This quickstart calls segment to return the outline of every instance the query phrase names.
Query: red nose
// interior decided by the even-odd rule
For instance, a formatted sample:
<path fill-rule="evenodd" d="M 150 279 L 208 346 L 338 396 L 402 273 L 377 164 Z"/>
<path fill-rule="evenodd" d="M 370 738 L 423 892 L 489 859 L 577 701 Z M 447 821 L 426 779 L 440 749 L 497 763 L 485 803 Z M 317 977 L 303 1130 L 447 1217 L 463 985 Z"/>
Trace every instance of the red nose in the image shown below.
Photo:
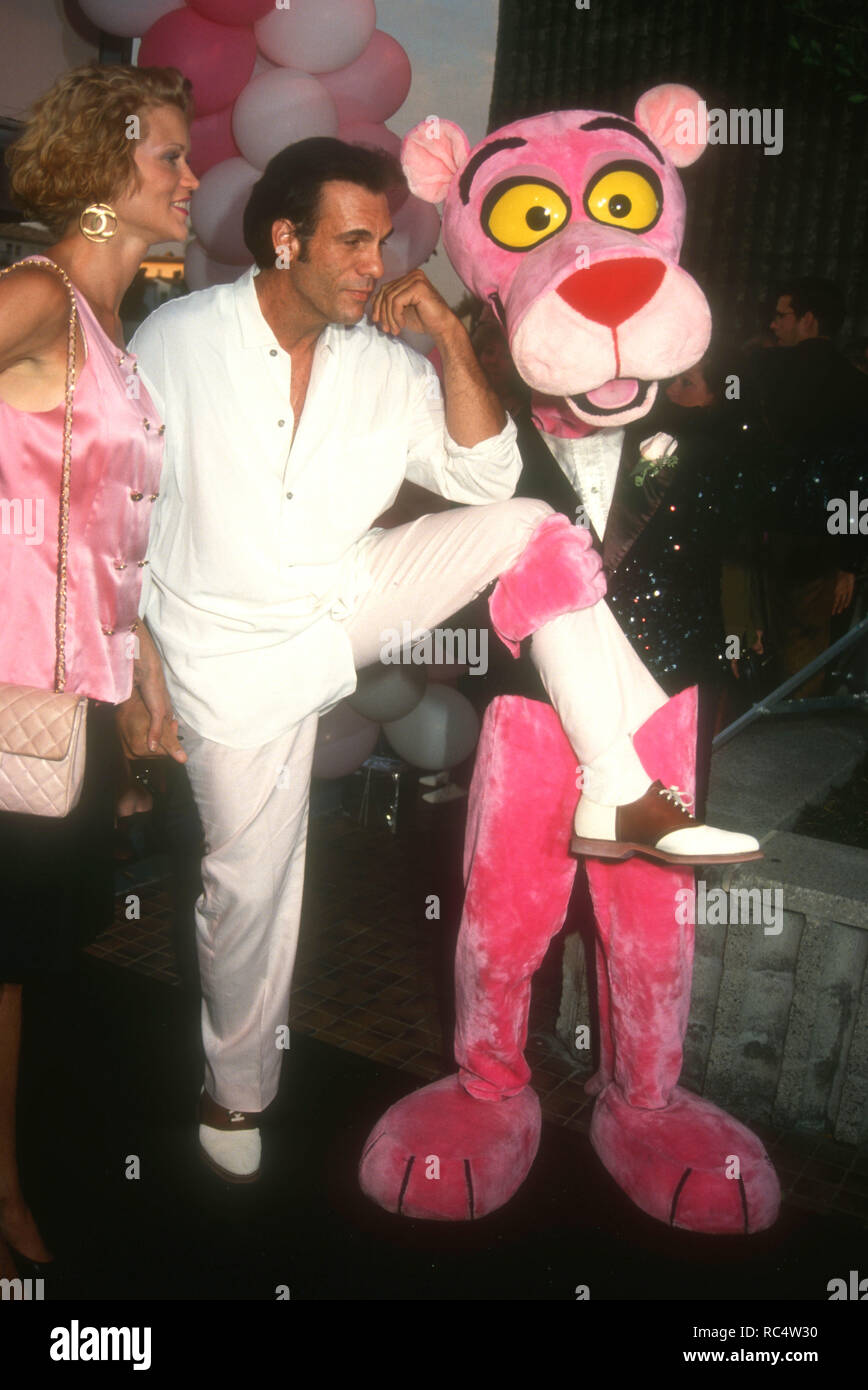
<path fill-rule="evenodd" d="M 657 290 L 666 271 L 666 266 L 659 259 L 637 258 L 607 260 L 575 272 L 557 287 L 557 292 L 569 306 L 587 318 L 613 328 L 628 319 L 650 300 Z"/>

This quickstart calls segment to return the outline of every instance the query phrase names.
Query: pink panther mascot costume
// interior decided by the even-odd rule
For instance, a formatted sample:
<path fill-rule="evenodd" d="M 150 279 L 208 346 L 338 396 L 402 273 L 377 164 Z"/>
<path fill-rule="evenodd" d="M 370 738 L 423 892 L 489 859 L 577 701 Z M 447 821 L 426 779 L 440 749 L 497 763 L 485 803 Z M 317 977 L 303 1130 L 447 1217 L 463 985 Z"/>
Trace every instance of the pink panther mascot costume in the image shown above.
<path fill-rule="evenodd" d="M 659 381 L 698 361 L 711 335 L 708 305 L 694 280 L 678 266 L 686 203 L 676 169 L 702 154 L 697 94 L 687 87 L 663 85 L 640 97 L 633 120 L 584 109 L 528 118 L 499 129 L 472 150 L 461 129 L 431 116 L 406 137 L 401 158 L 412 192 L 432 203 L 445 200 L 442 240 L 464 283 L 495 310 L 519 372 L 533 390 L 534 420 L 555 446 L 639 419 L 651 409 Z M 463 1220 L 481 1217 L 506 1202 L 525 1179 L 538 1149 L 541 1113 L 524 1056 L 531 981 L 566 914 L 578 861 L 571 852 L 572 821 L 594 854 L 593 827 L 581 827 L 574 754 L 552 707 L 506 695 L 493 701 L 484 720 L 471 792 L 465 855 L 466 895 L 456 957 L 458 1074 L 422 1088 L 391 1108 L 373 1129 L 361 1159 L 361 1183 L 366 1193 L 387 1210 L 418 1218 Z M 773 1224 L 781 1200 L 776 1176 L 759 1138 L 721 1109 L 678 1086 L 690 999 L 694 928 L 676 922 L 675 891 L 693 885 L 693 872 L 633 856 L 624 862 L 585 859 L 597 928 L 601 1067 L 587 1088 L 595 1096 L 591 1144 L 613 1178 L 643 1211 L 676 1227 L 710 1233 L 753 1233 Z M 635 734 L 634 745 L 650 777 L 693 793 L 697 692 L 690 688 L 663 704 Z M 503 583 L 491 598 L 492 620 L 500 635 L 516 631 Z M 439 1178 L 431 1180 L 429 1157 L 439 1158 Z"/>

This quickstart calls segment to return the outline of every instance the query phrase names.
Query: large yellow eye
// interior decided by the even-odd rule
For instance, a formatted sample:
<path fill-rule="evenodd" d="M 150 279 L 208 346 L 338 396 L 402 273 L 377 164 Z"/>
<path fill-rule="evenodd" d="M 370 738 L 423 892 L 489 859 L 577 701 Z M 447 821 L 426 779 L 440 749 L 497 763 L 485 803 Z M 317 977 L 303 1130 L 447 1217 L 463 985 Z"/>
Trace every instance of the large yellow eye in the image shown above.
<path fill-rule="evenodd" d="M 565 195 L 553 185 L 541 180 L 520 177 L 500 182 L 486 196 L 482 204 L 481 217 L 483 229 L 493 241 L 506 249 L 517 251 L 529 250 L 561 229 L 569 221 L 570 205 Z"/>
<path fill-rule="evenodd" d="M 584 207 L 589 216 L 596 221 L 635 232 L 647 231 L 656 223 L 662 211 L 663 202 L 662 187 L 655 173 L 644 165 L 629 160 L 607 166 L 598 172 L 588 186 L 584 196 Z"/>

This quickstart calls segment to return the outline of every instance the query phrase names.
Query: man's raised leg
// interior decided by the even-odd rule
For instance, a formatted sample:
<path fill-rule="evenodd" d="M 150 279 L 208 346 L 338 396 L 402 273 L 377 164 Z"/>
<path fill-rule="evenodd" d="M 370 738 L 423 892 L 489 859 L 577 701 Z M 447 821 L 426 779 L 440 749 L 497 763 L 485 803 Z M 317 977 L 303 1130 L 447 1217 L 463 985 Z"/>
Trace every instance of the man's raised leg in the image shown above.
<path fill-rule="evenodd" d="M 755 839 L 694 822 L 674 791 L 651 782 L 632 744 L 632 735 L 666 699 L 601 599 L 604 588 L 599 558 L 590 547 L 589 533 L 535 500 L 513 499 L 506 502 L 439 513 L 367 538 L 363 552 L 369 587 L 347 622 L 357 669 L 376 662 L 390 632 L 408 622 L 411 632 L 430 630 L 499 578 L 489 604 L 495 629 L 516 656 L 523 638 L 531 637 L 530 653 L 584 774 L 584 792 L 574 827 L 583 851 L 619 860 L 637 852 L 675 863 L 733 862 L 762 857 Z"/>

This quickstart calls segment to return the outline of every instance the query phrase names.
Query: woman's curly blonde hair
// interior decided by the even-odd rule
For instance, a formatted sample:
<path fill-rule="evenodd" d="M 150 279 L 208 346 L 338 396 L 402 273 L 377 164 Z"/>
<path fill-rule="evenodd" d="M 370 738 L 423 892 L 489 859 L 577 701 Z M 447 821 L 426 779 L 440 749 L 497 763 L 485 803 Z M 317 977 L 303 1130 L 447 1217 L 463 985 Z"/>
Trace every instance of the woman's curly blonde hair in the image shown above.
<path fill-rule="evenodd" d="M 193 112 L 191 83 L 176 69 L 91 64 L 68 71 L 35 104 L 21 134 L 6 154 L 12 192 L 21 210 L 43 222 L 54 235 L 60 235 L 90 202 L 107 202 L 140 181 L 134 157 L 137 140 L 129 137 L 129 116 L 139 116 L 144 136 L 147 110 L 174 104 L 190 122 Z"/>

